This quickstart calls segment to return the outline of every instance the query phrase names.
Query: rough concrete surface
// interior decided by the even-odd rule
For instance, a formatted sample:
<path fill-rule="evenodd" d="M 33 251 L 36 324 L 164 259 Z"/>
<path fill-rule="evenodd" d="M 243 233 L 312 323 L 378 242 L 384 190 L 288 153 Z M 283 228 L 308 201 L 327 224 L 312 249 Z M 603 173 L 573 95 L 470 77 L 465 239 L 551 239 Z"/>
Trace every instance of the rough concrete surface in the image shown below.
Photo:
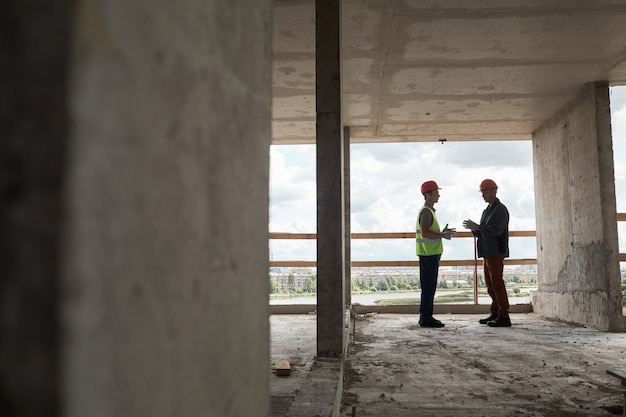
<path fill-rule="evenodd" d="M 623 0 L 561 0 L 539 1 L 520 0 L 476 1 L 469 0 L 429 1 L 343 0 L 341 9 L 342 63 L 341 80 L 342 90 L 342 125 L 349 126 L 352 143 L 417 141 L 424 142 L 475 140 L 531 140 L 534 131 L 577 94 L 585 83 L 603 79 L 612 85 L 623 85 L 626 79 L 626 8 Z M 272 25 L 273 99 L 272 135 L 274 144 L 316 143 L 315 117 L 316 83 L 316 60 L 316 33 L 325 29 L 314 0 L 274 0 Z"/>
<path fill-rule="evenodd" d="M 342 416 L 586 416 L 622 415 L 623 390 L 618 380 L 605 372 L 610 369 L 626 370 L 626 334 L 602 332 L 594 329 L 547 320 L 531 313 L 511 315 L 513 326 L 509 328 L 493 328 L 477 323 L 481 315 L 454 314 L 438 316 L 447 326 L 441 329 L 420 328 L 414 315 L 383 314 L 362 316 L 349 326 L 350 343 L 345 365 L 343 384 Z M 314 375 L 316 318 L 312 315 L 276 315 L 271 317 L 272 363 L 279 359 L 289 359 L 292 365 L 292 375 L 286 379 L 271 375 L 272 417 L 294 415 L 294 409 L 287 413 L 288 408 L 299 406 L 296 397 L 316 384 Z"/>
<path fill-rule="evenodd" d="M 270 315 L 271 333 L 271 377 L 270 381 L 272 417 L 286 417 L 296 397 L 302 390 L 307 381 L 307 377 L 311 375 L 311 371 L 316 353 L 316 315 Z M 291 367 L 290 377 L 283 377 L 275 375 L 275 365 L 278 360 L 288 360 Z M 333 404 L 328 404 L 329 411 Z"/>

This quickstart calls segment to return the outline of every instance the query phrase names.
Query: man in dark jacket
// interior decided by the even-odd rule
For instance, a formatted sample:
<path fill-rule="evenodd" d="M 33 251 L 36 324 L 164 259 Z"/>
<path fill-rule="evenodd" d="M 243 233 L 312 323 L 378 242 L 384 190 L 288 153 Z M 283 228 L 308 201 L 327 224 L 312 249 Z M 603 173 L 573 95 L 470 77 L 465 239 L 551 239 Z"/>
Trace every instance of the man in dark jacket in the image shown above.
<path fill-rule="evenodd" d="M 503 275 L 504 258 L 509 257 L 508 234 L 509 212 L 496 196 L 498 187 L 492 179 L 484 179 L 480 185 L 480 191 L 484 200 L 489 204 L 482 214 L 479 225 L 471 220 L 465 220 L 462 225 L 471 231 L 477 238 L 478 257 L 484 258 L 484 272 L 488 293 L 492 300 L 490 309 L 491 313 L 489 317 L 480 320 L 480 324 L 486 324 L 491 327 L 511 327 L 511 322 L 509 316 L 509 303 Z"/>

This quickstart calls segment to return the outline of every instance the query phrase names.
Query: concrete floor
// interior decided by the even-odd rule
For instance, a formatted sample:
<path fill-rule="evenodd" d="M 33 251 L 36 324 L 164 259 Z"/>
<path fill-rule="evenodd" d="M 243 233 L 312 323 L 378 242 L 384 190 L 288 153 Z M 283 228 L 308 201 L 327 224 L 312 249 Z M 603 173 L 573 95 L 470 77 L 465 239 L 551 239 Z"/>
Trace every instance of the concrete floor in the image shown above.
<path fill-rule="evenodd" d="M 352 322 L 349 329 L 350 344 L 343 370 L 341 416 L 551 416 L 609 416 L 622 415 L 623 391 L 618 380 L 605 372 L 610 369 L 626 370 L 626 334 L 607 333 L 588 328 L 547 320 L 531 314 L 511 314 L 513 326 L 509 328 L 490 328 L 477 322 L 484 315 L 466 314 L 448 314 L 436 316 L 447 325 L 442 329 L 419 328 L 416 315 L 407 314 L 372 314 Z M 341 388 L 340 365 L 316 360 L 316 315 L 272 315 L 271 320 L 271 364 L 280 359 L 290 360 L 293 372 L 287 378 L 271 374 L 272 417 L 329 416 L 332 409 L 333 389 Z"/>

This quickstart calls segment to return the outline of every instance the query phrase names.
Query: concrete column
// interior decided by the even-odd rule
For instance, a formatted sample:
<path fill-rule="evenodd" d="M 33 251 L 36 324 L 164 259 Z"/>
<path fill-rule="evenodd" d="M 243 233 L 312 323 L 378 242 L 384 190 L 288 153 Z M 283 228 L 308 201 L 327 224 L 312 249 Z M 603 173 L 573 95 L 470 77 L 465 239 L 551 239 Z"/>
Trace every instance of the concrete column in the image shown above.
<path fill-rule="evenodd" d="M 1 88 L 0 204 L 1 278 L 0 293 L 0 414 L 10 416 L 120 417 L 141 416 L 269 416 L 268 196 L 271 111 L 271 2 L 256 0 L 238 2 L 190 0 L 40 2 L 9 0 L 0 6 Z"/>
<path fill-rule="evenodd" d="M 608 84 L 599 82 L 586 85 L 580 94 L 533 134 L 533 143 L 539 279 L 539 289 L 532 299 L 534 311 L 541 315 L 591 326 L 604 330 L 626 330 L 621 304 L 620 277 L 613 161 Z"/>
<path fill-rule="evenodd" d="M 351 197 L 350 188 L 350 126 L 345 126 L 343 132 L 343 136 L 344 168 L 343 172 L 344 194 L 344 207 L 345 249 L 344 253 L 345 257 L 344 262 L 345 262 L 344 275 L 345 280 L 344 285 L 344 301 L 347 306 L 351 306 L 351 217 L 350 201 Z"/>
<path fill-rule="evenodd" d="M 316 153 L 317 173 L 317 355 L 335 357 L 342 354 L 344 343 L 344 239 L 343 148 L 341 112 L 340 53 L 341 46 L 340 25 L 340 0 L 328 1 L 316 0 L 316 105 L 317 119 L 316 123 L 317 139 Z"/>

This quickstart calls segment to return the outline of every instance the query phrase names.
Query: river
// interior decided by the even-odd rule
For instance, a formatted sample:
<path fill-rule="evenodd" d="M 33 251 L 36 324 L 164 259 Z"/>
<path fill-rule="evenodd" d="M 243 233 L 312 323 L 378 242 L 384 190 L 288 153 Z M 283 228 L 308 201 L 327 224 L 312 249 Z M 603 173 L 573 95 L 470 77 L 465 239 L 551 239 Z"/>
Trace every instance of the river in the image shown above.
<path fill-rule="evenodd" d="M 375 305 L 377 300 L 386 299 L 391 299 L 414 298 L 419 299 L 421 292 L 418 291 L 414 292 L 398 292 L 384 293 L 352 294 L 352 304 L 371 305 Z M 317 296 L 304 296 L 300 297 L 270 299 L 270 305 L 291 305 L 298 304 L 313 305 L 317 304 Z M 513 297 L 509 296 L 509 304 L 530 304 L 529 296 Z M 437 291 L 435 299 L 440 295 L 451 295 L 464 293 L 461 291 Z M 478 304 L 490 304 L 492 299 L 488 296 L 478 296 Z M 473 304 L 473 300 L 464 302 L 454 302 L 449 304 Z"/>

